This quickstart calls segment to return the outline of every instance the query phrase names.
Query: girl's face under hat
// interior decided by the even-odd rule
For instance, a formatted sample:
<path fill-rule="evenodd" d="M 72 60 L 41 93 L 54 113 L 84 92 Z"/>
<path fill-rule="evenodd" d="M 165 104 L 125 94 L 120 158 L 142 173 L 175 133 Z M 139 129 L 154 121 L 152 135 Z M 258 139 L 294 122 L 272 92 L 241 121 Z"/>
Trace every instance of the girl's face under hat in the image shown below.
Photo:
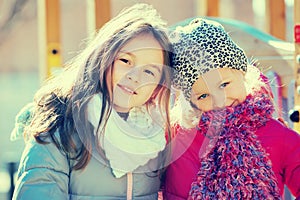
<path fill-rule="evenodd" d="M 192 86 L 191 96 L 190 100 L 192 104 L 200 110 L 204 112 L 223 108 L 227 106 L 235 106 L 241 103 L 245 100 L 247 94 L 245 84 L 244 77 L 244 73 L 240 70 L 233 69 L 227 68 L 217 68 L 199 76 Z"/>
<path fill-rule="evenodd" d="M 182 91 L 187 101 L 189 101 L 191 97 L 192 87 L 198 79 L 198 77 L 216 69 L 229 68 L 237 70 L 242 72 L 246 72 L 248 63 L 246 55 L 242 49 L 232 40 L 222 25 L 214 21 L 199 18 L 192 21 L 188 24 L 184 26 L 178 26 L 170 35 L 174 51 L 174 55 L 172 59 L 175 69 L 173 81 L 174 86 Z M 218 79 L 218 77 L 212 77 L 212 81 Z M 210 92 L 216 92 L 210 88 Z M 229 103 L 224 102 L 224 106 Z M 204 85 L 203 85 L 203 87 L 209 87 Z M 208 107 L 212 109 L 212 106 Z"/>

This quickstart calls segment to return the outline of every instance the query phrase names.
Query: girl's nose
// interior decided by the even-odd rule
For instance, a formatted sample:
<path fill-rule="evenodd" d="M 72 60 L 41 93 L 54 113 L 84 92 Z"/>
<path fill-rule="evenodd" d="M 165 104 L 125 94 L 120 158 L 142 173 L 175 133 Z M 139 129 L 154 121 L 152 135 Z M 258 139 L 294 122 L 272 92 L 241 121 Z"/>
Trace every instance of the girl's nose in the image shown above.
<path fill-rule="evenodd" d="M 217 94 L 213 97 L 213 108 L 216 109 L 220 109 L 225 107 L 226 96 L 224 92 Z"/>
<path fill-rule="evenodd" d="M 135 82 L 139 82 L 141 77 L 140 71 L 142 71 L 137 67 L 136 67 L 132 69 L 127 73 L 126 77 L 130 80 Z"/>

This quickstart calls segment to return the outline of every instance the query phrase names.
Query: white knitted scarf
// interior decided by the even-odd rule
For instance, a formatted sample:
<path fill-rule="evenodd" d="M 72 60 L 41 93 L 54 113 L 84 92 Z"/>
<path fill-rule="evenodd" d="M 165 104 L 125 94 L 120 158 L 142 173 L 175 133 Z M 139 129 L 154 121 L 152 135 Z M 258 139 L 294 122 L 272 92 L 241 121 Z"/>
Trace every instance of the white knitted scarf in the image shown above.
<path fill-rule="evenodd" d="M 155 109 L 151 109 L 151 117 L 145 106 L 132 108 L 130 111 L 127 121 L 120 117 L 118 113 L 113 108 L 109 118 L 106 124 L 104 137 L 99 138 L 101 144 L 104 149 L 106 157 L 109 160 L 110 166 L 115 177 L 119 178 L 129 172 L 132 172 L 140 166 L 145 165 L 151 159 L 157 157 L 158 153 L 164 149 L 166 144 L 164 125 L 161 115 Z M 97 93 L 88 103 L 88 119 L 95 128 L 96 131 L 100 118 L 100 113 L 102 105 L 102 96 Z M 101 130 L 103 126 L 98 129 Z"/>

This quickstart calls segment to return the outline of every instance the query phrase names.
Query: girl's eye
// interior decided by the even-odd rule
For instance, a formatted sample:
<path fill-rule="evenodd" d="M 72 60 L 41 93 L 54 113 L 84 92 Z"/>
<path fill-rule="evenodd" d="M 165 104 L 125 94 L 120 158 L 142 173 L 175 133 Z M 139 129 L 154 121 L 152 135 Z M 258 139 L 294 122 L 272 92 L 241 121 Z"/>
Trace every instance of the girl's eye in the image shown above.
<path fill-rule="evenodd" d="M 226 87 L 231 83 L 229 82 L 224 82 L 226 83 L 222 83 L 220 86 L 220 88 L 225 88 Z"/>
<path fill-rule="evenodd" d="M 206 98 L 207 96 L 208 98 L 208 94 L 204 94 L 200 95 L 197 99 L 197 100 L 201 100 Z"/>
<path fill-rule="evenodd" d="M 155 76 L 155 75 L 151 70 L 145 69 L 144 72 L 150 75 Z"/>
<path fill-rule="evenodd" d="M 129 60 L 125 58 L 120 58 L 119 60 L 124 63 L 127 64 L 131 65 L 129 64 L 131 64 L 130 60 Z"/>

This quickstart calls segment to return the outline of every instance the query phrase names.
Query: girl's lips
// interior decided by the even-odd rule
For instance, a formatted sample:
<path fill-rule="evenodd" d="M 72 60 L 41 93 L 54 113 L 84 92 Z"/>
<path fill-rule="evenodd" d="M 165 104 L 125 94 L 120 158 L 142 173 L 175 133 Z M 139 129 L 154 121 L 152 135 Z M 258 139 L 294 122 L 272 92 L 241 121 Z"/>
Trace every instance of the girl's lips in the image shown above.
<path fill-rule="evenodd" d="M 127 93 L 133 94 L 136 95 L 137 93 L 133 90 L 125 86 L 118 84 L 117 85 L 117 86 Z"/>

